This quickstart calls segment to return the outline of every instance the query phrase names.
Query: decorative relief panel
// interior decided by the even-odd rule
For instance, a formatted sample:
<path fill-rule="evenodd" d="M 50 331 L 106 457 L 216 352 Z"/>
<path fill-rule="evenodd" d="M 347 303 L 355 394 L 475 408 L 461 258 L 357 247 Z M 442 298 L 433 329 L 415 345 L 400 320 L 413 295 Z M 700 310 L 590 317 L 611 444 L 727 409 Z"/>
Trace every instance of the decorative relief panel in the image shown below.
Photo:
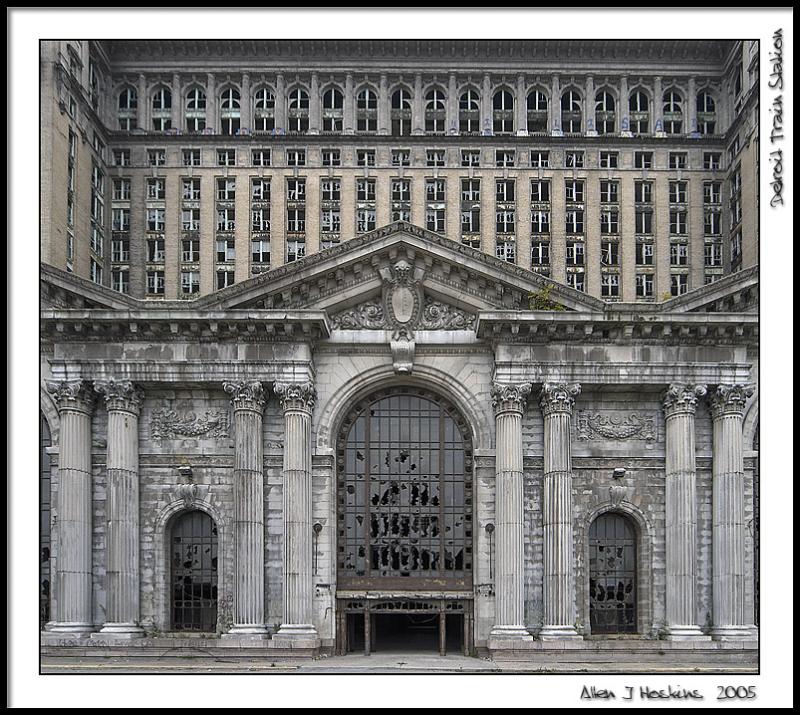
<path fill-rule="evenodd" d="M 657 438 L 656 415 L 651 413 L 606 414 L 589 412 L 584 410 L 579 410 L 575 419 L 575 430 L 577 439 L 582 441 L 599 440 L 615 440 L 619 441 L 632 440 L 639 440 L 653 443 Z"/>
<path fill-rule="evenodd" d="M 220 438 L 229 436 L 229 415 L 227 411 L 208 411 L 200 417 L 193 412 L 165 409 L 160 409 L 153 412 L 151 420 L 151 438 L 155 440 L 172 439 L 186 437 Z"/>
<path fill-rule="evenodd" d="M 412 328 L 424 330 L 473 330 L 475 326 L 476 316 L 454 307 L 435 300 L 427 295 L 424 300 L 424 307 L 421 315 Z M 371 301 L 334 315 L 332 319 L 332 328 L 337 329 L 389 329 L 393 327 L 387 319 L 383 304 L 377 301 Z"/>

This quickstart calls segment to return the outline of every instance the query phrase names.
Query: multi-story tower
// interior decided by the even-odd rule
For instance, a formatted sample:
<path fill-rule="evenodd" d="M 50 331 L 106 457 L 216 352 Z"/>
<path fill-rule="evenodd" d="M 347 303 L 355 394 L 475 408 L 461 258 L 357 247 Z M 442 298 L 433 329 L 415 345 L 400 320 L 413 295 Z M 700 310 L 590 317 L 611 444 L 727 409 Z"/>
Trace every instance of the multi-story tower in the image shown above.
<path fill-rule="evenodd" d="M 672 41 L 600 43 L 587 41 L 482 43 L 413 41 L 296 43 L 282 42 L 108 42 L 43 42 L 43 260 L 136 297 L 176 299 L 204 295 L 396 220 L 406 220 L 608 301 L 654 301 L 680 294 L 757 263 L 757 43 Z"/>

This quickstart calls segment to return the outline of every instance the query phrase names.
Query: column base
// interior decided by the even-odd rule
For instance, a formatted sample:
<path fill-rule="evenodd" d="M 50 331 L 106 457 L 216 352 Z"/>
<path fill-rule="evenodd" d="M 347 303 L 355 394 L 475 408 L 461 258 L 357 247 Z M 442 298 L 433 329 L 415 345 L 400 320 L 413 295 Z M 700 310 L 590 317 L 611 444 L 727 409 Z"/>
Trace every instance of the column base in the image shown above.
<path fill-rule="evenodd" d="M 487 642 L 487 648 L 491 651 L 498 651 L 513 650 L 521 648 L 530 648 L 533 644 L 533 637 L 525 627 L 517 625 L 494 625 L 490 633 Z"/>
<path fill-rule="evenodd" d="M 711 629 L 711 639 L 715 641 L 731 641 L 754 640 L 758 640 L 758 629 L 753 625 L 738 625 L 734 626 L 716 626 Z"/>
<path fill-rule="evenodd" d="M 91 638 L 102 640 L 110 638 L 125 639 L 132 639 L 144 637 L 144 629 L 135 623 L 106 623 L 99 632 L 91 633 Z"/>
<path fill-rule="evenodd" d="M 544 626 L 540 631 L 538 635 L 539 640 L 543 641 L 566 640 L 582 640 L 583 636 L 577 632 L 574 626 Z"/>
<path fill-rule="evenodd" d="M 272 640 L 276 647 L 297 648 L 319 648 L 320 644 L 320 640 L 319 635 L 315 628 L 312 624 L 282 624 L 279 629 L 272 638 Z"/>
<path fill-rule="evenodd" d="M 694 625 L 673 625 L 667 627 L 666 640 L 673 641 L 711 641 L 710 636 L 704 634 L 698 626 Z"/>
<path fill-rule="evenodd" d="M 269 634 L 265 626 L 260 624 L 234 624 L 227 633 L 221 635 L 221 639 L 256 640 L 269 640 Z"/>
<path fill-rule="evenodd" d="M 49 633 L 65 634 L 77 636 L 85 636 L 95 631 L 95 627 L 93 623 L 77 622 L 50 622 L 45 625 L 44 632 Z"/>

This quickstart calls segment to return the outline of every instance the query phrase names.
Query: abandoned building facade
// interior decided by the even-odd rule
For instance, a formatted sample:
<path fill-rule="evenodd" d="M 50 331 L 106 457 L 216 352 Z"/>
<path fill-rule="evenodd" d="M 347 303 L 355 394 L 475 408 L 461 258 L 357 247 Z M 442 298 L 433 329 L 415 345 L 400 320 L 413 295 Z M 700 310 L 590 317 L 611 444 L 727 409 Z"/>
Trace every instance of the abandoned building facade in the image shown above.
<path fill-rule="evenodd" d="M 758 421 L 757 46 L 747 42 L 205 41 L 121 42 L 63 41 L 42 43 L 41 621 L 43 650 L 198 648 L 301 655 L 379 650 L 402 645 L 551 663 L 605 658 L 618 662 L 756 664 L 758 639 Z"/>

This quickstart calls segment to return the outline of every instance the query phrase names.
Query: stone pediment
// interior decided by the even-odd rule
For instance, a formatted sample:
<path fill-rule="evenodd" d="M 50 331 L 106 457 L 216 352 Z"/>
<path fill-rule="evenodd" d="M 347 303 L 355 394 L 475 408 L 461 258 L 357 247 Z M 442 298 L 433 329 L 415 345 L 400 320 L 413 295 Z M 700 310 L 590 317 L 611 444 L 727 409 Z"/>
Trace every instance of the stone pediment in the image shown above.
<path fill-rule="evenodd" d="M 383 302 L 384 315 L 377 308 L 397 265 L 405 262 L 421 288 L 414 319 L 434 325 L 462 323 L 482 310 L 530 310 L 532 296 L 543 295 L 560 310 L 603 311 L 603 302 L 525 269 L 407 223 L 397 222 L 207 296 L 191 302 L 194 308 L 214 310 L 247 309 L 325 310 L 340 321 L 376 326 L 385 320 L 387 304 Z M 411 296 L 401 289 L 394 303 L 401 307 L 411 300 Z"/>

